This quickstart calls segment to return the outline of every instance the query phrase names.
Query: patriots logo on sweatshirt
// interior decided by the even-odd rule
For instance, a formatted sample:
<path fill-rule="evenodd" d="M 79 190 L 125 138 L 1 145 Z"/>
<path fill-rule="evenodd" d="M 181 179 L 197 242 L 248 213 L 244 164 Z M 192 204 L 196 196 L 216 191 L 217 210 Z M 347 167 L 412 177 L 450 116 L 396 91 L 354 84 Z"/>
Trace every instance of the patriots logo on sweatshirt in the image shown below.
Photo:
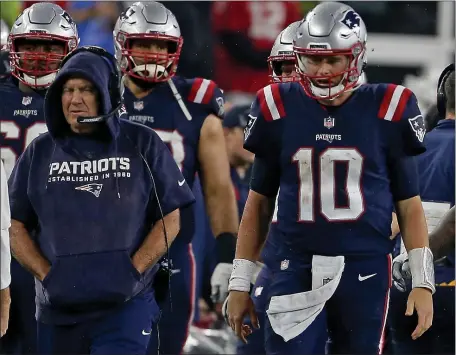
<path fill-rule="evenodd" d="M 103 185 L 104 184 L 90 183 L 92 184 L 87 184 L 82 186 L 76 187 L 74 188 L 77 190 L 86 191 L 91 193 L 97 197 L 98 198 L 101 192 Z"/>

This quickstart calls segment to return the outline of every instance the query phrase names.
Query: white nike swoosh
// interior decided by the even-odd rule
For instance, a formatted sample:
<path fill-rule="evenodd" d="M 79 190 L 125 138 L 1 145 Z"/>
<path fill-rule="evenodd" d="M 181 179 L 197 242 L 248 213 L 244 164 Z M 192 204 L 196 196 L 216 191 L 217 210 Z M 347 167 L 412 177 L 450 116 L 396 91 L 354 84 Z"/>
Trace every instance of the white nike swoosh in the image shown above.
<path fill-rule="evenodd" d="M 363 276 L 362 277 L 359 273 L 358 279 L 359 281 L 363 281 L 370 278 L 376 276 L 374 275 L 378 275 L 375 273 L 374 274 Z"/>
<path fill-rule="evenodd" d="M 146 332 L 145 330 L 142 330 L 142 335 L 145 335 L 146 336 L 151 334 L 151 330 L 150 332 Z"/>
<path fill-rule="evenodd" d="M 181 269 L 170 269 L 171 274 L 173 275 L 181 272 Z"/>
<path fill-rule="evenodd" d="M 183 186 L 185 182 L 185 179 L 181 181 L 178 181 L 178 185 L 181 186 Z"/>

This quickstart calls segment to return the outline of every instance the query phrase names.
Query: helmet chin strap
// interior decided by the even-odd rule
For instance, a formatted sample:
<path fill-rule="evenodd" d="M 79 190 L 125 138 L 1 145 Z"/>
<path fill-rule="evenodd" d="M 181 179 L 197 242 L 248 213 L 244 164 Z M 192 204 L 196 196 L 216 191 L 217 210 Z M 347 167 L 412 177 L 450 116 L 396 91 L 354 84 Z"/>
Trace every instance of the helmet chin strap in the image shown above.
<path fill-rule="evenodd" d="M 55 78 L 56 74 L 55 72 L 43 76 L 37 77 L 30 76 L 24 73 L 23 76 L 24 81 L 32 87 L 36 86 L 43 87 L 47 87 L 51 85 Z"/>

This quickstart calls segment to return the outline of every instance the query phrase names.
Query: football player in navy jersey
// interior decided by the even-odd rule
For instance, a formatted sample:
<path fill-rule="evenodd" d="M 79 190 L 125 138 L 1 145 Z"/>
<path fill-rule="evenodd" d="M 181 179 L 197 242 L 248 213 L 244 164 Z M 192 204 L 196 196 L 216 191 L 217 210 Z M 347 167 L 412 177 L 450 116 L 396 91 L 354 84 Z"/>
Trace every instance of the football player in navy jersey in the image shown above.
<path fill-rule="evenodd" d="M 432 295 L 435 291 L 432 256 L 428 246 L 428 237 L 425 218 L 419 194 L 414 160 L 409 157 L 426 151 L 422 145 L 425 133 L 423 120 L 413 93 L 405 87 L 391 84 L 358 84 L 365 65 L 367 32 L 361 17 L 349 6 L 333 2 L 326 2 L 316 6 L 299 25 L 293 43 L 300 82 L 272 84 L 259 91 L 251 109 L 251 117 L 245 133 L 245 148 L 255 153 L 251 187 L 240 226 L 236 254 L 230 279 L 227 315 L 229 323 L 237 335 L 245 341 L 252 329 L 242 323 L 248 313 L 255 328 L 259 325 L 249 293 L 251 278 L 266 235 L 274 253 L 262 257 L 272 275 L 268 293 L 267 317 L 264 322 L 266 354 L 302 354 L 304 345 L 312 354 L 323 329 L 328 328 L 328 352 L 333 353 L 381 353 L 391 285 L 391 252 L 394 244 L 390 238 L 393 207 L 397 212 L 406 247 L 412 259 L 414 286 L 409 296 L 409 311 L 417 310 L 418 324 L 412 335 L 415 340 L 433 324 Z M 277 209 L 274 213 L 274 201 L 278 193 Z M 270 226 L 273 213 L 278 221 Z"/>
<path fill-rule="evenodd" d="M 238 214 L 225 147 L 221 118 L 224 110 L 223 94 L 213 81 L 201 78 L 187 79 L 175 75 L 183 41 L 175 16 L 161 4 L 156 2 L 136 2 L 121 14 L 114 29 L 114 38 L 118 63 L 125 76 L 124 100 L 129 120 L 144 124 L 154 129 L 170 149 L 188 184 L 192 187 L 195 173 L 199 171 L 212 231 L 215 236 L 218 262 L 215 272 L 219 274 L 219 302 L 223 302 L 227 294 L 228 279 L 231 272 L 238 222 Z M 163 313 L 159 324 L 160 342 L 160 351 L 166 354 L 180 354 L 186 339 L 193 312 L 194 299 L 195 265 L 191 242 L 194 230 L 193 208 L 187 208 L 181 211 L 181 229 L 178 237 L 170 249 L 170 259 L 173 270 L 171 281 L 171 297 L 163 306 Z M 150 352 L 156 352 L 158 345 L 151 337 Z"/>
<path fill-rule="evenodd" d="M 432 354 L 454 353 L 455 349 L 455 308 L 454 304 L 455 286 L 454 232 L 453 231 L 453 249 L 440 247 L 440 242 L 435 243 L 434 229 L 442 216 L 455 204 L 455 76 L 454 63 L 445 69 L 439 80 L 437 95 L 437 105 L 439 116 L 446 118 L 437 122 L 435 128 L 427 134 L 424 140 L 425 152 L 416 158 L 420 185 L 420 193 L 430 234 L 430 247 L 434 254 L 436 260 L 435 267 L 435 278 L 438 291 L 434 299 L 435 309 L 434 321 L 431 330 L 417 341 L 412 341 L 408 333 L 413 325 L 414 318 L 404 316 L 400 311 L 407 302 L 406 296 L 403 292 L 410 287 L 410 282 L 402 277 L 401 270 L 406 270 L 410 268 L 409 257 L 404 253 L 396 257 L 393 262 L 393 275 L 396 288 L 392 290 L 391 305 L 391 315 L 389 321 L 391 329 L 393 350 L 399 354 Z M 449 251 L 444 255 L 441 249 Z M 402 264 L 407 263 L 406 269 Z"/>
<path fill-rule="evenodd" d="M 37 3 L 24 10 L 16 20 L 9 35 L 6 49 L 10 54 L 11 73 L 0 86 L 0 127 L 1 131 L 0 150 L 0 156 L 4 162 L 6 173 L 10 174 L 18 158 L 33 139 L 47 130 L 43 115 L 43 103 L 46 90 L 54 80 L 59 64 L 65 55 L 77 47 L 79 39 L 75 24 L 67 12 L 57 5 L 50 3 Z M 32 275 L 28 273 L 13 259 L 11 265 L 12 278 L 11 291 L 12 300 L 9 332 L 1 340 L 0 347 L 1 353 L 16 353 L 21 354 L 36 353 L 36 330 L 34 292 L 34 283 Z"/>
<path fill-rule="evenodd" d="M 270 83 L 289 82 L 297 79 L 297 74 L 295 68 L 295 59 L 292 42 L 295 33 L 300 22 L 299 21 L 291 24 L 278 35 L 274 43 L 267 61 L 268 62 Z M 257 276 L 252 279 L 253 286 L 251 294 L 252 300 L 255 307 L 255 311 L 259 319 L 260 324 L 263 324 L 266 315 L 267 301 L 270 279 L 270 273 L 266 265 L 263 265 Z M 263 328 L 259 329 L 252 329 L 253 332 L 249 336 L 247 344 L 239 340 L 237 346 L 237 354 L 265 354 L 264 333 Z M 275 253 L 269 248 L 270 244 L 266 241 L 262 250 L 262 256 L 270 252 Z M 247 325 L 251 326 L 250 319 L 247 317 L 245 321 Z"/>

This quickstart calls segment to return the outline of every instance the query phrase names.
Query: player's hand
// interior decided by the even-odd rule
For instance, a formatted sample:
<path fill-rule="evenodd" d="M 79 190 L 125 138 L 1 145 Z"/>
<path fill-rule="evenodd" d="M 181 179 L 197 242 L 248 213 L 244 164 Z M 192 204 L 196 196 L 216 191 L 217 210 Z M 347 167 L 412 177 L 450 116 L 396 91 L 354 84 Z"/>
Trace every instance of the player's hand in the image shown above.
<path fill-rule="evenodd" d="M 224 305 L 224 315 L 229 325 L 240 339 L 245 343 L 247 343 L 246 337 L 251 334 L 253 330 L 247 325 L 243 323 L 245 316 L 249 314 L 251 322 L 254 328 L 258 329 L 260 327 L 257 315 L 255 311 L 253 302 L 248 292 L 231 291 Z"/>
<path fill-rule="evenodd" d="M 408 258 L 408 253 L 404 252 L 393 259 L 392 272 L 394 286 L 400 291 L 404 293 L 407 289 L 407 281 L 411 280 L 411 273 Z"/>
<path fill-rule="evenodd" d="M 411 335 L 413 340 L 415 340 L 419 337 L 432 326 L 433 316 L 433 301 L 432 292 L 425 288 L 418 288 L 413 288 L 409 295 L 407 302 L 407 308 L 405 314 L 407 316 L 411 316 L 414 312 L 416 310 L 418 317 L 418 322 L 417 326 Z"/>
<path fill-rule="evenodd" d="M 6 333 L 8 328 L 9 320 L 10 307 L 11 301 L 9 287 L 6 288 L 0 291 L 0 337 L 3 337 Z"/>
<path fill-rule="evenodd" d="M 219 304 L 220 308 L 223 303 L 228 295 L 228 286 L 233 266 L 231 263 L 218 263 L 211 277 L 211 298 L 214 303 Z"/>

